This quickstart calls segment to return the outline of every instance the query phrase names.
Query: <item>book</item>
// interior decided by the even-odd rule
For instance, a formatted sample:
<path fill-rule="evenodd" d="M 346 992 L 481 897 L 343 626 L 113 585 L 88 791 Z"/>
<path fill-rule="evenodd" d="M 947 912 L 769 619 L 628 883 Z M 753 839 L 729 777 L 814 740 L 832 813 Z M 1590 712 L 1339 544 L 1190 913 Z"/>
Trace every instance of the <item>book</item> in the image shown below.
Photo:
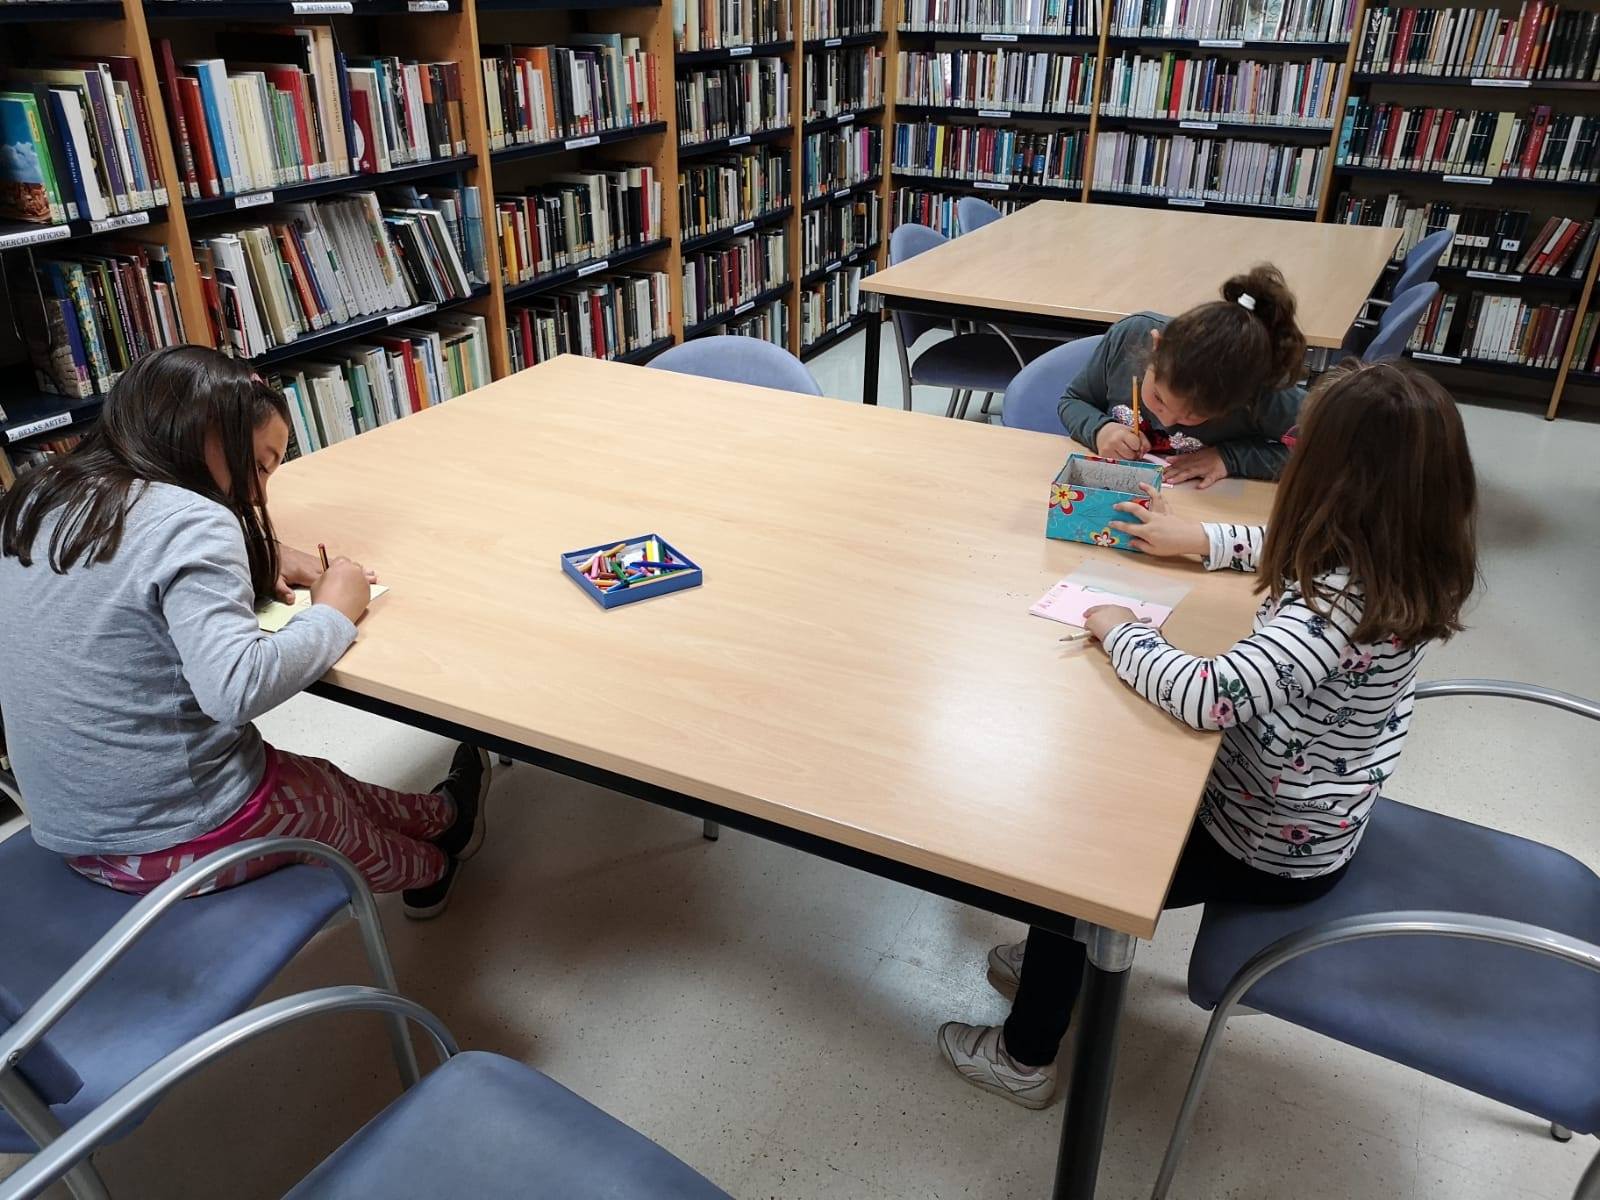
<path fill-rule="evenodd" d="M 512 370 L 521 370 L 564 353 L 611 359 L 654 345 L 670 336 L 670 283 L 665 272 L 621 272 L 602 274 L 548 294 L 529 303 L 508 308 Z"/>
<path fill-rule="evenodd" d="M 37 224 L 59 223 L 66 220 L 65 210 L 44 134 L 36 98 L 31 92 L 0 92 L 0 218 Z"/>

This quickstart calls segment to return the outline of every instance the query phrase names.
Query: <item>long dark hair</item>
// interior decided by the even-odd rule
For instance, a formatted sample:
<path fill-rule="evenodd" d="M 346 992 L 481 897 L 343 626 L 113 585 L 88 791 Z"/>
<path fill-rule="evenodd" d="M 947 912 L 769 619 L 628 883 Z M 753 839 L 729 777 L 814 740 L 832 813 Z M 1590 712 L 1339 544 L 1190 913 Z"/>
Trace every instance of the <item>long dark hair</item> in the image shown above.
<path fill-rule="evenodd" d="M 1409 647 L 1461 631 L 1461 612 L 1477 580 L 1475 535 L 1476 481 L 1464 427 L 1452 397 L 1435 379 L 1404 363 L 1381 362 L 1368 365 L 1352 363 L 1324 377 L 1306 403 L 1296 444 L 1277 491 L 1258 572 L 1258 591 L 1295 583 L 1308 604 L 1320 609 L 1334 598 L 1317 590 L 1317 576 L 1344 568 L 1362 593 L 1362 616 L 1351 640 L 1366 643 L 1390 637 Z"/>
<path fill-rule="evenodd" d="M 49 540 L 48 565 L 60 575 L 81 561 L 86 565 L 110 561 L 120 545 L 127 513 L 147 481 L 182 487 L 228 507 L 237 517 L 246 543 L 253 587 L 259 599 L 272 595 L 279 568 L 275 536 L 264 506 L 253 442 L 254 431 L 274 415 L 289 422 L 286 402 L 244 364 L 206 347 L 183 345 L 155 351 L 134 363 L 112 387 L 97 425 L 74 452 L 27 473 L 0 500 L 0 553 L 30 567 L 43 521 L 53 512 L 61 513 Z M 206 437 L 215 430 L 232 482 L 226 492 L 219 488 L 204 460 Z"/>
<path fill-rule="evenodd" d="M 1235 409 L 1254 406 L 1263 390 L 1293 383 L 1302 369 L 1307 343 L 1296 321 L 1296 301 L 1280 271 L 1268 263 L 1225 281 L 1220 290 L 1221 299 L 1196 306 L 1171 320 L 1162 332 L 1151 362 L 1157 378 L 1207 418 L 1219 417 Z"/>

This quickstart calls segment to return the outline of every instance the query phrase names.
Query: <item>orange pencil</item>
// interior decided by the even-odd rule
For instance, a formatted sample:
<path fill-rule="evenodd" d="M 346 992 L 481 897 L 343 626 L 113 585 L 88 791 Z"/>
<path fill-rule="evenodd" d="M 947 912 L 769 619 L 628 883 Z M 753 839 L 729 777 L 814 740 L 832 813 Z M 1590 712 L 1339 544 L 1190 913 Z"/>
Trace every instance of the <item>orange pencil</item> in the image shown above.
<path fill-rule="evenodd" d="M 319 543 L 318 547 L 322 570 L 325 572 L 329 569 L 330 564 L 325 544 Z"/>
<path fill-rule="evenodd" d="M 1138 376 L 1134 376 L 1132 380 L 1132 408 L 1133 428 L 1137 435 L 1141 429 L 1141 382 Z"/>

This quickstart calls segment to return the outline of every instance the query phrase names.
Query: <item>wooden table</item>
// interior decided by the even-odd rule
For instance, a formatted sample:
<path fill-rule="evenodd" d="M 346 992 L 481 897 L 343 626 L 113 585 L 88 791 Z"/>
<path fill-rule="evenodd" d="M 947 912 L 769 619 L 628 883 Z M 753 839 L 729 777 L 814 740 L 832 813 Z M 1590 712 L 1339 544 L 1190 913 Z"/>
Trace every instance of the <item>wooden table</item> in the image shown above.
<path fill-rule="evenodd" d="M 391 589 L 364 618 L 358 641 L 318 688 L 334 698 L 1003 914 L 1071 933 L 1082 917 L 1102 970 L 1090 971 L 1063 1143 L 1059 1195 L 1092 1196 L 1115 1049 L 1115 1026 L 1134 937 L 1150 937 L 1219 741 L 1179 726 L 1121 685 L 1098 649 L 1058 642 L 1064 627 L 1028 615 L 1028 606 L 1075 566 L 1092 558 L 1182 579 L 1193 588 L 1166 628 L 1183 645 L 1216 652 L 1247 631 L 1255 604 L 1249 579 L 1044 538 L 1048 488 L 1071 443 L 1059 438 L 566 357 L 290 464 L 272 482 L 272 514 L 285 541 L 328 545 L 379 568 Z M 705 569 L 703 587 L 603 612 L 559 570 L 561 552 L 649 532 L 661 534 Z M 1174 491 L 1177 509 L 1219 519 L 1261 520 L 1269 505 L 1268 485 L 1229 480 L 1206 492 Z"/>
<path fill-rule="evenodd" d="M 1400 230 L 1182 211 L 1042 200 L 949 243 L 863 279 L 861 287 L 871 305 L 957 320 L 995 321 L 1002 313 L 1007 326 L 1033 326 L 1047 332 L 1079 331 L 1147 310 L 1172 315 L 1216 297 L 1223 281 L 1257 263 L 1272 262 L 1281 269 L 1298 302 L 1300 325 L 1312 347 L 1339 347 L 1397 244 Z M 876 404 L 881 321 L 870 321 L 864 392 L 865 403 Z"/>

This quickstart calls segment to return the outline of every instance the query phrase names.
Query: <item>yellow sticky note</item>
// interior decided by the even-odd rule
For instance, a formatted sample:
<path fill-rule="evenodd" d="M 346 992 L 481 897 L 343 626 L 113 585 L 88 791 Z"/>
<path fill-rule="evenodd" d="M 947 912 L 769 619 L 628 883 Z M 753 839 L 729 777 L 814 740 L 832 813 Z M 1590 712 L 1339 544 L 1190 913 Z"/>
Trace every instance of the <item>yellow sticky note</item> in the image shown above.
<path fill-rule="evenodd" d="M 279 631 L 296 615 L 312 606 L 309 589 L 294 589 L 295 600 L 293 604 L 288 604 L 278 601 L 270 601 L 257 608 L 258 624 L 262 630 L 270 633 Z M 372 584 L 369 598 L 375 600 L 389 590 L 386 585 Z"/>

